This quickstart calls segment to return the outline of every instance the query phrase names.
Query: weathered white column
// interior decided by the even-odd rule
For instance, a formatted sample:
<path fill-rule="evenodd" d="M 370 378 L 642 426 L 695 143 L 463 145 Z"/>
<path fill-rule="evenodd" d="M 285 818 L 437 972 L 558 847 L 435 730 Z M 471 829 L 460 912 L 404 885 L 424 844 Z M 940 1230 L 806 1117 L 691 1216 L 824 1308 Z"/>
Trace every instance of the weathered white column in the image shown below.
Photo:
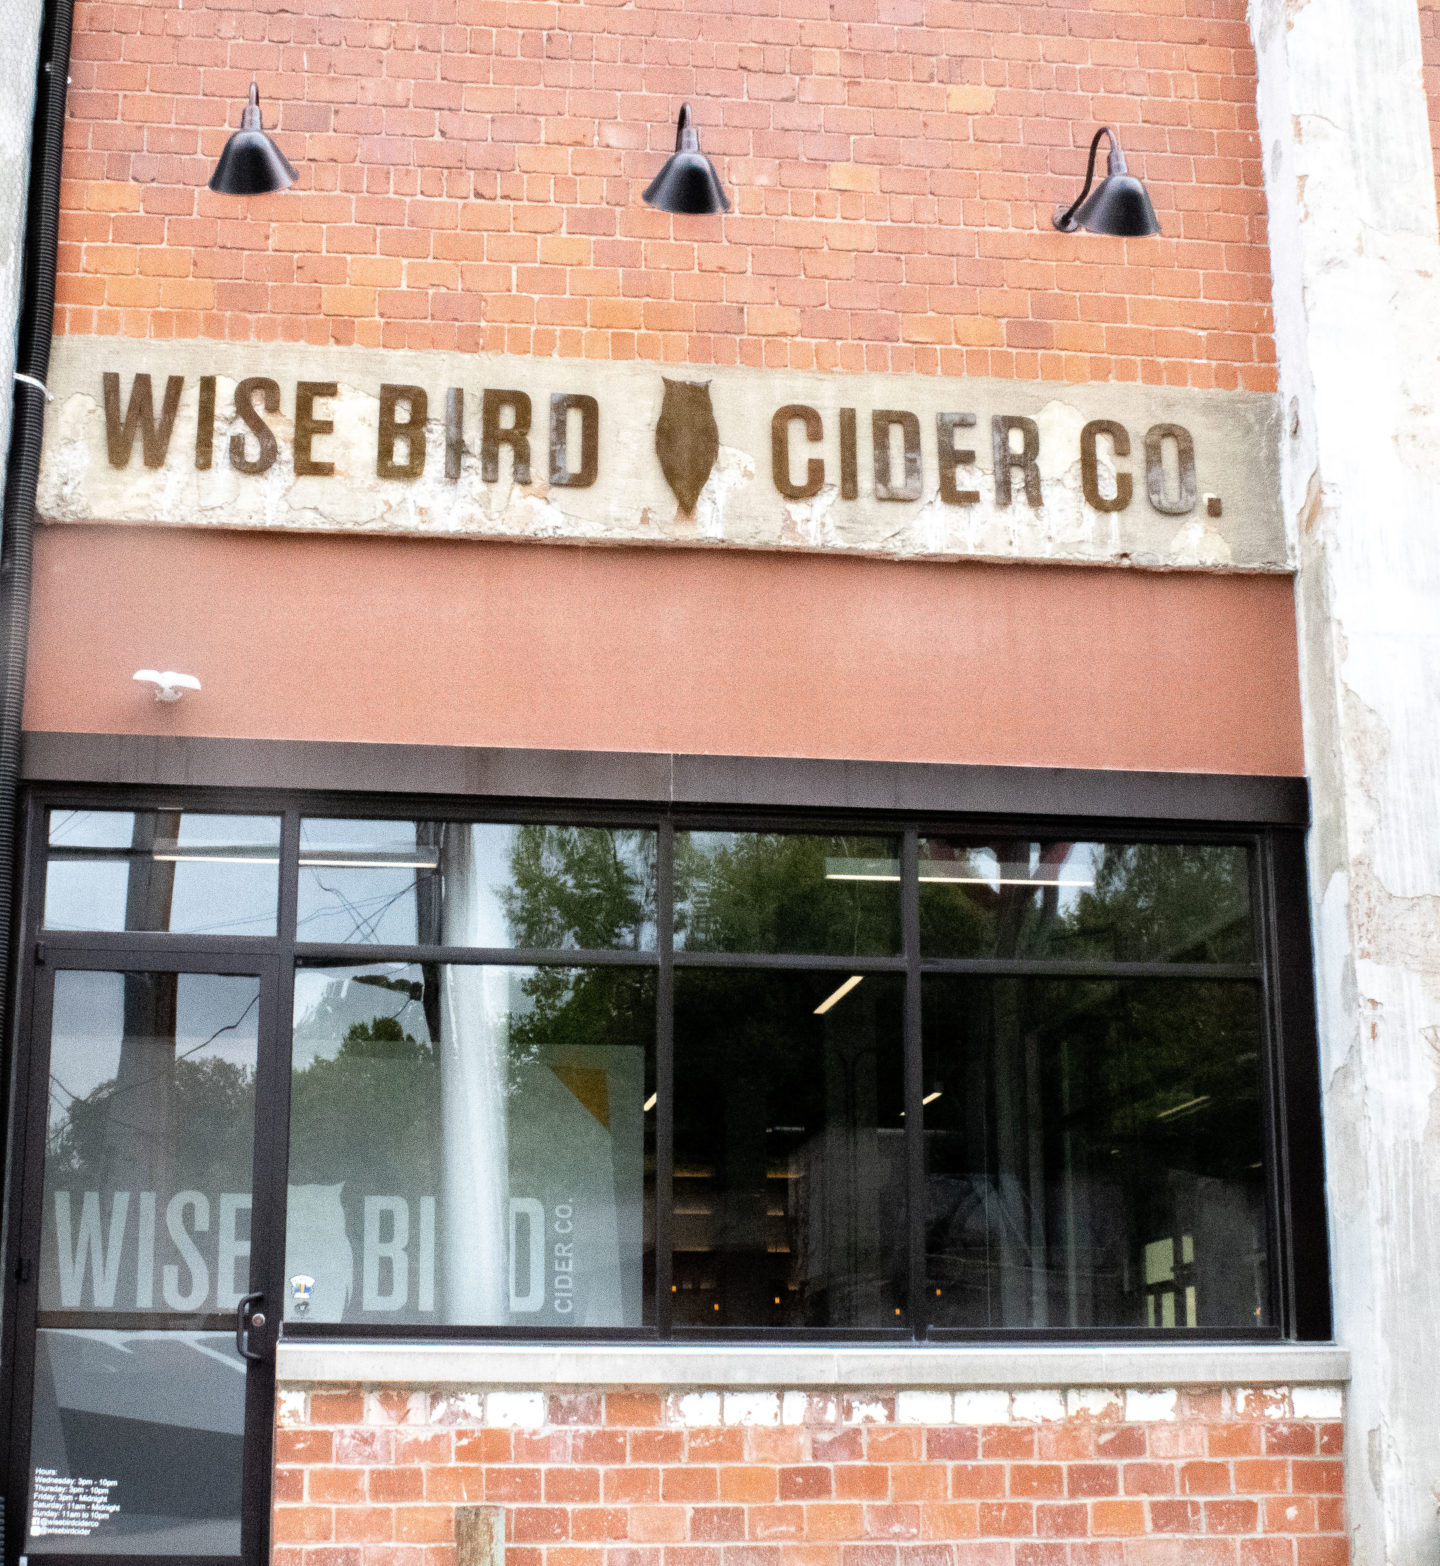
<path fill-rule="evenodd" d="M 1311 850 L 1337 1337 L 1351 1351 L 1354 1377 L 1348 1414 L 1348 1500 L 1356 1566 L 1419 1566 L 1440 1561 L 1435 1489 L 1440 1485 L 1440 247 L 1416 0 L 1253 0 L 1251 22 L 1259 60 L 1259 122 L 1266 173 L 1286 451 L 1287 513 L 1296 535 L 1306 747 L 1316 813 Z"/>
<path fill-rule="evenodd" d="M 0 28 L 0 473 L 8 451 L 11 422 L 16 321 L 21 301 L 31 139 L 42 10 L 42 0 L 5 0 L 4 26 Z"/>

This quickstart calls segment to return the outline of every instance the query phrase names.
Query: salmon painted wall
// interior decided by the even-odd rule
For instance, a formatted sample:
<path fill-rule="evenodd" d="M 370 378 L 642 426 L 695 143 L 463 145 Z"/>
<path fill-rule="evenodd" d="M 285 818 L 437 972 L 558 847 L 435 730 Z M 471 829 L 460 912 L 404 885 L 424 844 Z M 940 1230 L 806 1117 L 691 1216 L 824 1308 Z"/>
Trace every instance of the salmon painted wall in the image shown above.
<path fill-rule="evenodd" d="M 38 534 L 26 728 L 48 730 L 820 757 L 1297 775 L 1303 772 L 1292 586 L 1286 577 L 960 564 L 899 564 L 812 555 L 547 546 L 51 524 Z M 196 673 L 205 688 L 174 706 L 157 704 L 130 676 L 145 666 Z"/>

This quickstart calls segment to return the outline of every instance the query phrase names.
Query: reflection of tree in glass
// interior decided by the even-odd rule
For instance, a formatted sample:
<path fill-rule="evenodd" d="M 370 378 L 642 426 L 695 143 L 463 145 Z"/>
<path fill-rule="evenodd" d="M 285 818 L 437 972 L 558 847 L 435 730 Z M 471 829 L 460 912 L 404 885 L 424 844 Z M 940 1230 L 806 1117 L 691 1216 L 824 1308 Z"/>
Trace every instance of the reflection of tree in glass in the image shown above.
<path fill-rule="evenodd" d="M 501 892 L 517 946 L 562 949 L 636 949 L 653 942 L 654 908 L 653 833 L 529 824 L 517 830 L 511 856 L 510 885 Z M 623 969 L 542 967 L 527 974 L 520 987 L 529 1007 L 511 1013 L 509 1039 L 511 1069 L 527 1064 L 541 1045 L 644 1045 L 653 1038 L 653 987 L 647 976 Z"/>
<path fill-rule="evenodd" d="M 130 1103 L 111 1080 L 99 1085 L 88 1097 L 71 1101 L 65 1117 L 47 1143 L 47 1178 L 71 1180 L 82 1186 L 104 1189 L 127 1183 L 125 1171 L 112 1169 L 114 1141 L 112 1133 L 116 1125 L 160 1144 L 156 1150 L 168 1166 L 170 1186 L 212 1192 L 249 1190 L 251 1179 L 251 1152 L 254 1117 L 254 1070 L 219 1058 L 197 1060 L 181 1058 L 168 1067 L 166 1124 L 142 1127 L 125 1120 Z"/>
<path fill-rule="evenodd" d="M 932 839 L 921 852 L 930 862 L 968 862 L 978 878 L 947 885 L 932 879 L 921 886 L 922 943 L 927 954 L 951 956 L 1036 956 L 1103 961 L 1248 961 L 1253 959 L 1249 904 L 1249 870 L 1246 849 L 1233 845 L 1156 843 L 1092 845 L 1061 841 L 993 840 L 983 844 Z M 1093 869 L 1093 885 L 1078 888 L 1054 883 L 1081 881 Z M 981 879 L 992 858 L 999 868 L 994 880 Z"/>
<path fill-rule="evenodd" d="M 548 967 L 529 971 L 521 985 L 530 1006 L 523 1012 L 511 1013 L 509 1036 L 512 1071 L 534 1061 L 538 1048 L 575 1045 L 636 1046 L 649 1049 L 654 1036 L 654 984 L 649 971 L 607 967 L 572 969 Z"/>
<path fill-rule="evenodd" d="M 680 833 L 675 837 L 676 941 L 692 950 L 818 953 L 849 955 L 891 954 L 899 949 L 899 846 L 889 838 L 767 833 Z M 873 879 L 849 878 L 861 866 Z M 831 867 L 846 860 L 844 880 Z"/>
<path fill-rule="evenodd" d="M 511 855 L 510 884 L 499 889 L 516 945 L 533 949 L 636 949 L 651 943 L 654 919 L 654 834 L 649 832 L 533 824 L 517 828 Z"/>
<path fill-rule="evenodd" d="M 1180 961 L 1252 961 L 1248 856 L 1242 846 L 1206 844 L 1110 844 L 1097 867 L 1094 890 L 1082 893 L 1072 914 L 1060 919 L 1055 940 L 1083 948 L 1084 956 Z"/>
<path fill-rule="evenodd" d="M 347 1198 L 366 1193 L 435 1189 L 439 1178 L 438 1127 L 440 1123 L 439 1068 L 435 1047 L 409 1032 L 395 1012 L 410 1009 L 384 995 L 374 995 L 369 1005 L 389 1010 L 349 1023 L 334 1054 L 323 1053 L 328 1017 L 332 1041 L 345 1014 L 353 1015 L 358 987 L 337 980 L 305 1020 L 304 1035 L 321 1043 L 322 1053 L 292 1076 L 290 1184 L 347 1182 Z M 423 1012 L 415 1007 L 415 1022 L 423 1025 Z"/>

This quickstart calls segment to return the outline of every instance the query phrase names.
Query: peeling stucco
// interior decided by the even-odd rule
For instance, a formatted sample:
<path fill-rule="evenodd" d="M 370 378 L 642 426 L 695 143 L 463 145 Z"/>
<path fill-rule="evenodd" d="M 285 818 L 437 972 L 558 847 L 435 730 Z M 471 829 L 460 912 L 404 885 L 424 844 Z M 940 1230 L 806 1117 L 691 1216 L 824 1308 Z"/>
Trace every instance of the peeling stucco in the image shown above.
<path fill-rule="evenodd" d="M 1440 1021 L 1440 390 L 1440 320 L 1433 306 L 1440 247 L 1415 1 L 1255 0 L 1250 19 L 1259 57 L 1259 131 L 1271 151 L 1265 167 L 1282 399 L 1294 414 L 1282 439 L 1285 507 L 1295 556 L 1307 757 L 1315 815 L 1310 845 L 1337 1339 L 1352 1352 L 1347 1496 L 1355 1566 L 1406 1566 L 1440 1557 L 1434 1488 L 1440 1473 L 1440 1300 L 1431 1260 L 1440 1246 L 1440 1056 L 1428 1040 Z"/>

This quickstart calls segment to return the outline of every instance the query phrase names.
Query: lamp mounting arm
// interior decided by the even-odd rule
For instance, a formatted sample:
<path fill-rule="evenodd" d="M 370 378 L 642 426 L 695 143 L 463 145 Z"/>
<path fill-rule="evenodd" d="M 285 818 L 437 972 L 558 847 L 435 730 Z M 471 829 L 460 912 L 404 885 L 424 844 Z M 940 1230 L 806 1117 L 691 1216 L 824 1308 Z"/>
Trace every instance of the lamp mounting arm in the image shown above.
<path fill-rule="evenodd" d="M 1086 176 L 1083 188 L 1073 203 L 1066 209 L 1057 208 L 1053 221 L 1054 228 L 1063 232 L 1071 232 L 1075 229 L 1074 216 L 1091 190 L 1099 144 L 1102 137 L 1108 138 L 1108 171 L 1112 174 L 1127 172 L 1123 154 L 1111 129 L 1103 125 L 1095 134 L 1090 145 Z"/>

